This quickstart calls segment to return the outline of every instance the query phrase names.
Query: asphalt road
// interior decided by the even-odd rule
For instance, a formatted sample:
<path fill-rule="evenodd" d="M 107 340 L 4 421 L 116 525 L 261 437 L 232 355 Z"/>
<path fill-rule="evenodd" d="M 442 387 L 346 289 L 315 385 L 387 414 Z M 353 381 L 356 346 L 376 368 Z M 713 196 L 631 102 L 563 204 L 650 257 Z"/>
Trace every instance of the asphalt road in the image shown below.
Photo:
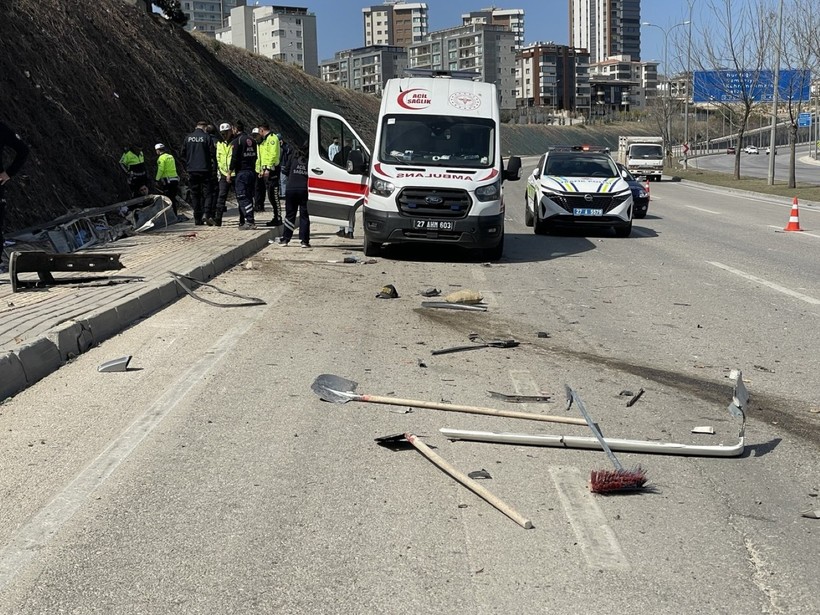
<path fill-rule="evenodd" d="M 650 210 L 627 240 L 606 232 L 539 237 L 523 225 L 524 180 L 506 185 L 508 246 L 503 261 L 491 265 L 442 249 L 394 249 L 372 264 L 328 263 L 360 252 L 360 243 L 317 233 L 312 250 L 271 246 L 253 259 L 253 268 L 237 267 L 214 280 L 221 288 L 264 298 L 266 307 L 219 309 L 186 297 L 84 355 L 0 407 L 0 519 L 0 613 L 637 613 L 816 613 L 820 608 L 816 555 L 820 520 L 801 517 L 801 510 L 820 509 L 818 348 L 820 211 L 801 207 L 802 233 L 779 233 L 789 216 L 789 203 L 743 197 L 683 183 L 653 183 Z M 309 388 L 318 373 L 333 373 L 359 382 L 358 392 L 564 415 L 563 384 L 573 385 L 607 436 L 701 444 L 735 444 L 739 425 L 728 412 L 731 368 L 741 368 L 751 395 L 746 454 L 733 460 L 617 453 L 624 466 L 643 465 L 653 490 L 610 498 L 590 494 L 585 486 L 591 470 L 611 467 L 604 452 L 446 441 L 437 431 L 440 427 L 589 436 L 583 427 L 355 402 L 339 405 L 321 402 Z M 375 445 L 373 437 L 412 430 L 461 471 L 487 470 L 492 478 L 481 483 L 535 523 L 526 531 L 445 475 L 414 450 L 393 452 Z M 490 307 L 486 314 L 423 309 L 418 290 L 480 290 Z M 469 332 L 520 340 L 516 349 L 491 348 L 433 356 L 431 350 L 467 344 Z M 489 398 L 487 391 L 552 394 L 553 404 L 508 404 Z M 99 374 L 96 365 L 126 353 L 134 356 L 128 373 Z M 397 286 L 399 299 L 374 298 L 387 282 Z M 622 390 L 646 393 L 629 409 Z M 709 425 L 716 435 L 692 434 L 692 427 Z"/>
<path fill-rule="evenodd" d="M 809 147 L 804 145 L 796 147 L 795 174 L 795 181 L 799 184 L 820 184 L 820 163 L 803 161 L 809 154 Z M 745 177 L 751 177 L 768 178 L 769 156 L 765 154 L 765 148 L 760 148 L 758 155 L 741 152 L 741 175 Z M 734 173 L 735 156 L 723 153 L 697 157 L 690 160 L 690 167 L 718 171 L 728 173 Z M 790 152 L 788 147 L 778 147 L 775 164 L 775 179 L 780 182 L 788 181 Z"/>

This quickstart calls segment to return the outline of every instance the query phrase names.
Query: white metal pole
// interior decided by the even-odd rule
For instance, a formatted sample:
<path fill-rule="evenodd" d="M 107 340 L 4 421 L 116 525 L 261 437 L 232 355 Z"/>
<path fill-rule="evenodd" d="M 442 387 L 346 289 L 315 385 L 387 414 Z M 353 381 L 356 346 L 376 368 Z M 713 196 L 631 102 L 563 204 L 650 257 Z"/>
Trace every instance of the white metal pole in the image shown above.
<path fill-rule="evenodd" d="M 689 143 L 690 139 L 689 134 L 689 106 L 690 90 L 692 82 L 691 63 L 691 37 L 693 0 L 689 0 L 689 6 L 687 52 L 687 67 L 686 71 L 684 112 L 685 116 L 684 121 L 684 141 L 686 147 L 690 147 Z M 684 169 L 688 169 L 688 153 L 683 155 L 684 161 Z"/>

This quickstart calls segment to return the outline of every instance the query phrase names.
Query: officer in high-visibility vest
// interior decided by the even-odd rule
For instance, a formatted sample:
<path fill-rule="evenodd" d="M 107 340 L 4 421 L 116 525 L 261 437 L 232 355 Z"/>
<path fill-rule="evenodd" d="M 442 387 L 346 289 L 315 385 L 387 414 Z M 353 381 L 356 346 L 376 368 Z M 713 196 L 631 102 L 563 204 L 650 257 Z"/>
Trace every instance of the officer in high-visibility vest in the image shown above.
<path fill-rule="evenodd" d="M 128 177 L 130 194 L 132 198 L 148 193 L 148 180 L 143 151 L 141 147 L 137 145 L 132 145 L 127 149 L 119 160 L 119 164 Z"/>
<path fill-rule="evenodd" d="M 262 194 L 262 206 L 264 202 L 265 192 L 271 202 L 273 213 L 273 218 L 267 226 L 281 226 L 282 222 L 279 199 L 280 179 L 280 142 L 278 136 L 270 130 L 270 126 L 267 122 L 263 122 L 258 126 L 261 138 L 259 149 L 259 161 L 260 172 L 259 181 L 264 183 L 265 190 Z"/>
<path fill-rule="evenodd" d="M 174 214 L 177 215 L 177 203 L 176 198 L 178 193 L 179 183 L 179 178 L 174 157 L 167 150 L 166 146 L 160 142 L 155 145 L 155 150 L 158 157 L 157 162 L 157 171 L 155 179 L 163 194 L 170 199 L 173 209 Z"/>
<path fill-rule="evenodd" d="M 228 194 L 232 186 L 230 179 L 231 175 L 230 164 L 233 150 L 231 144 L 234 134 L 231 124 L 223 121 L 219 126 L 220 139 L 216 145 L 218 180 L 218 192 L 216 202 L 215 222 L 216 226 L 222 226 L 223 215 L 227 208 L 226 203 Z M 244 212 L 239 208 L 240 224 L 244 224 Z"/>

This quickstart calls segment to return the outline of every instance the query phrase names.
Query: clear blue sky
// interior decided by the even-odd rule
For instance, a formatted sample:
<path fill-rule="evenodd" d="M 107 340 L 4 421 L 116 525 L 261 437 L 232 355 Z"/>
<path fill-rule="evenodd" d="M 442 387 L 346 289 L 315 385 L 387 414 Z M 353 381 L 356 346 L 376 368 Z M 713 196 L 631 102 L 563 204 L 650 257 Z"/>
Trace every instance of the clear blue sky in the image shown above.
<path fill-rule="evenodd" d="M 525 38 L 527 42 L 550 41 L 560 44 L 569 44 L 568 17 L 568 0 L 515 0 L 507 2 L 484 0 L 426 0 L 429 10 L 429 29 L 434 30 L 460 25 L 462 14 L 495 4 L 499 8 L 520 8 L 525 10 Z M 332 58 L 335 52 L 344 49 L 359 47 L 364 45 L 361 8 L 381 4 L 382 0 L 369 1 L 353 0 L 295 0 L 285 1 L 259 0 L 260 5 L 276 4 L 306 7 L 317 15 L 320 60 Z M 688 12 L 687 0 L 641 0 L 641 20 L 657 24 L 665 28 L 685 20 Z M 642 28 L 642 60 L 663 61 L 663 35 L 658 28 Z M 248 0 L 248 4 L 254 4 L 255 0 Z"/>

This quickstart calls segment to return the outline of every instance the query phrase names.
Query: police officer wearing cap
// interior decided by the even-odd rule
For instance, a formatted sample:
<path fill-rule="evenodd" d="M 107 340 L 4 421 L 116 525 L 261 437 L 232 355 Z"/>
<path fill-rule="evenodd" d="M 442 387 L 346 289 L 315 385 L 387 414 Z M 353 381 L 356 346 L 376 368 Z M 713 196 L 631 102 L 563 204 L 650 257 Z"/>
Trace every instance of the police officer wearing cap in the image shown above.
<path fill-rule="evenodd" d="M 217 171 L 214 167 L 216 158 L 215 147 L 210 135 L 205 130 L 208 124 L 206 121 L 202 120 L 197 123 L 195 130 L 186 136 L 184 143 L 182 160 L 188 175 L 188 182 L 190 190 L 195 225 L 204 225 L 205 204 L 209 200 L 212 184 L 209 177 Z"/>
<path fill-rule="evenodd" d="M 215 221 L 216 226 L 222 226 L 223 216 L 227 208 L 226 203 L 228 194 L 232 185 L 230 181 L 231 173 L 230 167 L 232 152 L 231 142 L 234 136 L 234 132 L 230 123 L 224 122 L 219 125 L 220 140 L 217 142 L 216 147 L 218 182 L 218 190 L 216 202 Z M 240 224 L 244 224 L 244 213 L 240 210 Z"/>
<path fill-rule="evenodd" d="M 143 152 L 141 147 L 137 145 L 131 145 L 123 154 L 119 161 L 119 165 L 128 176 L 130 196 L 134 198 L 148 193 L 148 183 L 147 174 Z"/>
<path fill-rule="evenodd" d="M 156 143 L 155 148 L 157 156 L 157 171 L 155 180 L 162 192 L 171 202 L 174 214 L 177 215 L 177 203 L 176 198 L 178 193 L 179 179 L 176 167 L 176 162 L 173 156 L 167 150 L 166 146 L 161 143 Z"/>

